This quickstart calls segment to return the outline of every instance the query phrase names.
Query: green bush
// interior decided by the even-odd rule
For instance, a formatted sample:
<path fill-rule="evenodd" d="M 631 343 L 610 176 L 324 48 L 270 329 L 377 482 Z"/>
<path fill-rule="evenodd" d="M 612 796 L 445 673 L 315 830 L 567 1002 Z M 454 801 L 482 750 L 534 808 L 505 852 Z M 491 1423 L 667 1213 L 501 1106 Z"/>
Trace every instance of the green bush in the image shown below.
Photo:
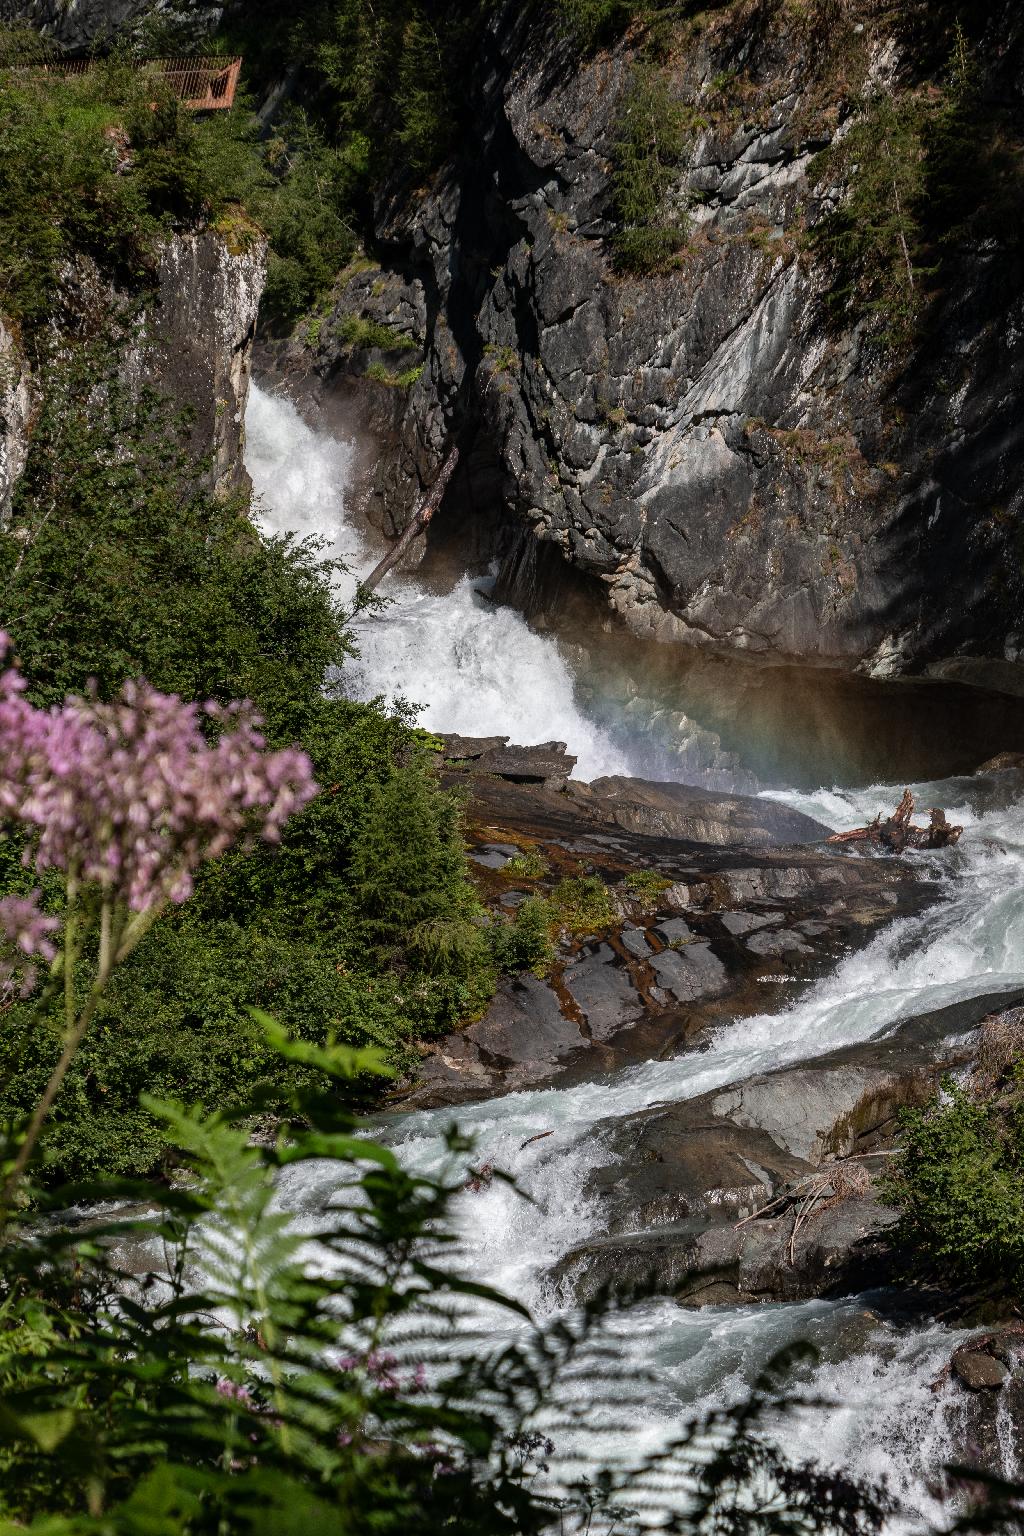
<path fill-rule="evenodd" d="M 505 865 L 502 872 L 510 878 L 535 880 L 541 878 L 548 872 L 549 866 L 546 860 L 537 847 L 530 847 L 512 856 Z"/>
<path fill-rule="evenodd" d="M 617 914 L 610 890 L 598 876 L 581 876 L 563 879 L 554 887 L 549 899 L 554 923 L 574 933 L 591 934 L 616 922 Z"/>
<path fill-rule="evenodd" d="M 344 615 L 330 589 L 331 567 L 322 563 L 315 543 L 260 537 L 247 517 L 244 499 L 215 497 L 202 487 L 203 464 L 189 455 L 188 420 L 174 416 L 149 393 L 136 400 L 119 380 L 113 348 L 107 343 L 79 349 L 47 371 L 46 391 L 8 528 L 0 533 L 0 622 L 12 633 L 36 702 L 55 702 L 95 678 L 102 696 L 110 697 L 126 677 L 145 676 L 153 685 L 186 698 L 256 699 L 276 740 L 295 740 L 328 667 L 341 665 L 349 651 Z"/>
<path fill-rule="evenodd" d="M 846 193 L 839 206 L 824 216 L 811 233 L 811 246 L 828 261 L 833 277 L 830 305 L 836 314 L 872 317 L 881 343 L 902 348 L 918 336 L 931 299 L 944 286 L 952 259 L 965 247 L 991 241 L 1013 252 L 1021 242 L 1020 201 L 1024 180 L 1017 131 L 1002 101 L 986 93 L 979 67 L 957 23 L 953 51 L 942 77 L 916 89 L 865 98 L 850 131 L 812 165 L 811 173 L 819 185 L 846 184 Z"/>
<path fill-rule="evenodd" d="M 686 237 L 685 219 L 668 211 L 667 200 L 686 141 L 686 116 L 681 104 L 672 98 L 665 75 L 648 60 L 642 58 L 634 67 L 619 110 L 613 147 L 612 206 L 618 227 L 613 238 L 614 261 L 621 270 L 642 274 L 657 270 L 680 248 Z"/>
<path fill-rule="evenodd" d="M 199 125 L 161 81 L 115 58 L 86 76 L 63 79 L 50 75 L 0 73 L 0 119 L 4 124 L 4 152 L 0 159 L 0 289 L 3 311 L 32 332 L 49 318 L 60 264 L 81 252 L 94 257 L 109 275 L 134 285 L 148 280 L 154 268 L 156 240 L 165 232 L 217 217 L 228 204 L 251 195 L 260 178 L 252 135 L 242 114 L 212 114 L 213 123 Z"/>
<path fill-rule="evenodd" d="M 335 335 L 342 344 L 355 350 L 366 349 L 377 349 L 390 352 L 414 350 L 416 343 L 410 336 L 382 323 L 353 314 L 345 315 L 336 328 Z"/>
<path fill-rule="evenodd" d="M 884 340 L 898 346 L 912 333 L 924 295 L 923 283 L 927 275 L 921 210 L 926 188 L 926 131 L 932 104 L 926 96 L 909 95 L 897 98 L 888 95 L 877 98 L 837 145 L 812 166 L 812 176 L 848 181 L 848 192 L 841 204 L 818 224 L 812 234 L 812 245 L 829 263 L 835 275 L 830 301 L 834 311 L 875 314 Z"/>
<path fill-rule="evenodd" d="M 651 870 L 635 871 L 626 877 L 624 884 L 629 892 L 645 910 L 654 910 L 661 895 L 672 886 L 673 881 Z"/>
<path fill-rule="evenodd" d="M 513 973 L 529 970 L 540 977 L 547 974 L 556 955 L 551 936 L 554 915 L 550 903 L 539 897 L 531 897 L 517 906 L 512 920 L 497 920 L 487 932 L 498 971 Z"/>
<path fill-rule="evenodd" d="M 1019 1073 L 1012 1092 L 981 1103 L 950 1082 L 945 1085 L 944 1099 L 927 1109 L 906 1114 L 902 1122 L 902 1145 L 883 1183 L 883 1197 L 899 1211 L 898 1240 L 907 1246 L 917 1270 L 943 1281 L 995 1287 L 1024 1298 L 1024 1106 Z"/>

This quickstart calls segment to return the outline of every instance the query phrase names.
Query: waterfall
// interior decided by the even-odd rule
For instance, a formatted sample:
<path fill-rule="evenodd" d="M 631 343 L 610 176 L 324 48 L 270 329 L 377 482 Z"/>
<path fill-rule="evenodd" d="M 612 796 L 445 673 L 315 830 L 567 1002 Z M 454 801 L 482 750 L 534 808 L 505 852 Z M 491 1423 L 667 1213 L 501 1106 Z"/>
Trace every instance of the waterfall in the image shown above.
<path fill-rule="evenodd" d="M 722 1025 L 706 1049 L 631 1067 L 602 1081 L 509 1096 L 459 1109 L 459 1126 L 476 1137 L 478 1159 L 510 1170 L 534 1204 L 499 1182 L 457 1200 L 462 1262 L 474 1276 L 518 1297 L 543 1316 L 564 1305 L 545 1279 L 553 1262 L 601 1228 L 601 1216 L 585 1192 L 596 1122 L 656 1104 L 686 1099 L 751 1074 L 874 1036 L 913 1014 L 1024 982 L 1024 807 L 985 808 L 965 781 L 917 787 L 924 804 L 941 803 L 967 830 L 959 847 L 927 863 L 940 897 L 922 914 L 896 921 L 780 1011 Z M 803 1339 L 818 1345 L 821 1360 L 804 1386 L 822 1402 L 776 1422 L 770 1430 L 797 1461 L 808 1456 L 868 1479 L 885 1476 L 909 1516 L 939 1516 L 930 1487 L 937 1469 L 952 1454 L 957 1395 L 949 1385 L 934 1385 L 960 1334 L 939 1324 L 897 1326 L 876 1314 L 871 1299 L 687 1310 L 656 1300 L 606 1320 L 624 1360 L 654 1373 L 657 1389 L 635 1405 L 632 1447 L 651 1449 L 694 1413 L 739 1399 L 759 1369 L 781 1345 Z M 501 733 L 524 743 L 558 737 L 579 755 L 581 775 L 627 771 L 638 760 L 587 717 L 574 698 L 572 673 L 555 640 L 534 634 L 517 614 L 493 605 L 479 586 L 465 579 L 446 593 L 430 593 L 409 576 L 389 583 L 391 605 L 380 619 L 360 627 L 354 682 L 361 697 L 404 697 L 422 704 L 425 725 L 475 734 Z M 348 449 L 306 425 L 292 405 L 253 388 L 248 412 L 248 463 L 269 529 L 317 533 L 359 573 L 376 559 L 343 516 Z M 827 789 L 811 795 L 775 790 L 774 797 L 835 825 L 860 823 L 897 802 L 903 785 Z M 412 1168 L 433 1173 L 442 1167 L 450 1110 L 396 1116 L 386 1130 Z M 284 1181 L 283 1196 L 297 1212 L 313 1211 L 329 1191 L 306 1171 Z M 520 1325 L 503 1317 L 494 1321 L 495 1337 Z M 555 1133 L 524 1149 L 537 1132 Z"/>

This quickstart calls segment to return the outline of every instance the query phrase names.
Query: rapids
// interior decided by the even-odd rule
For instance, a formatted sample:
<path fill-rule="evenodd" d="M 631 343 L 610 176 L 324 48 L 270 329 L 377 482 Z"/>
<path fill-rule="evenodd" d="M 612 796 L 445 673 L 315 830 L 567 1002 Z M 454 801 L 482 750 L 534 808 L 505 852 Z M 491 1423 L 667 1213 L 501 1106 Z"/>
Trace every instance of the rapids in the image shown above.
<path fill-rule="evenodd" d="M 594 1122 L 661 1102 L 684 1099 L 755 1072 L 877 1035 L 909 1015 L 1024 982 L 1024 805 L 987 805 L 970 779 L 914 787 L 924 804 L 941 804 L 966 830 L 962 843 L 948 854 L 929 856 L 940 898 L 923 914 L 895 922 L 780 1011 L 722 1027 L 707 1050 L 632 1067 L 610 1078 L 557 1090 L 522 1093 L 459 1109 L 459 1125 L 476 1136 L 478 1160 L 511 1170 L 533 1205 L 499 1182 L 458 1200 L 462 1261 L 471 1274 L 523 1300 L 538 1315 L 553 1315 L 562 1304 L 545 1277 L 553 1263 L 601 1226 L 584 1193 Z M 870 1296 L 831 1302 L 688 1310 L 657 1300 L 608 1319 L 604 1327 L 626 1363 L 653 1374 L 655 1384 L 634 1407 L 632 1445 L 651 1448 L 694 1412 L 734 1401 L 776 1348 L 807 1339 L 820 1349 L 820 1361 L 804 1385 L 820 1403 L 776 1422 L 771 1431 L 798 1461 L 807 1456 L 870 1478 L 886 1477 L 908 1517 L 939 1514 L 932 1490 L 935 1474 L 954 1449 L 956 1392 L 933 1384 L 959 1337 L 953 1329 L 880 1317 Z M 446 591 L 426 591 L 412 575 L 389 580 L 390 606 L 379 616 L 360 616 L 356 628 L 360 654 L 345 680 L 362 697 L 402 697 L 422 704 L 424 725 L 471 734 L 501 733 L 523 744 L 558 737 L 579 755 L 578 775 L 644 771 L 646 748 L 630 752 L 628 721 L 597 724 L 578 700 L 569 659 L 554 639 L 534 633 L 517 613 L 490 603 L 480 583 L 464 578 Z M 247 416 L 247 459 L 267 529 L 317 535 L 357 573 L 367 571 L 378 556 L 345 518 L 344 495 L 351 451 L 345 444 L 312 430 L 289 402 L 252 387 Z M 781 787 L 763 791 L 832 825 L 855 824 L 896 803 L 902 784 L 799 792 Z M 436 1111 L 387 1117 L 381 1129 L 416 1170 L 438 1172 L 447 1156 L 443 1136 L 452 1113 Z M 290 1208 L 311 1215 L 330 1190 L 308 1172 L 282 1189 Z M 520 1326 L 503 1315 L 492 1322 L 495 1333 Z M 521 1143 L 542 1130 L 556 1133 L 524 1150 Z M 685 756 L 672 775 L 686 781 Z"/>

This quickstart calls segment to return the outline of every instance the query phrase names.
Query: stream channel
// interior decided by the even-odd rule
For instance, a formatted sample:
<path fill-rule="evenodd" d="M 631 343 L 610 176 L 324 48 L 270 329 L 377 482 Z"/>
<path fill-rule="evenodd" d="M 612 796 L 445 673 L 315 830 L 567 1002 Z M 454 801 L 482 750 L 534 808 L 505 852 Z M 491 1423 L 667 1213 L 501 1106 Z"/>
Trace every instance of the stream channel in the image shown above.
<path fill-rule="evenodd" d="M 585 1196 L 589 1138 L 595 1122 L 662 1102 L 683 1100 L 759 1071 L 872 1037 L 901 1018 L 1024 983 L 1024 804 L 987 806 L 965 778 L 912 786 L 923 803 L 942 805 L 966 830 L 957 849 L 930 856 L 942 896 L 920 915 L 898 919 L 779 1011 L 721 1026 L 707 1050 L 635 1065 L 601 1081 L 512 1095 L 459 1108 L 458 1125 L 477 1139 L 476 1160 L 512 1170 L 532 1204 L 498 1181 L 457 1201 L 463 1264 L 471 1275 L 517 1297 L 539 1318 L 555 1314 L 561 1302 L 545 1278 L 555 1261 L 600 1228 L 600 1215 Z M 842 1300 L 687 1310 L 668 1300 L 650 1301 L 604 1322 L 624 1361 L 648 1378 L 630 1411 L 629 1451 L 651 1450 L 696 1413 L 736 1401 L 776 1349 L 806 1339 L 820 1355 L 801 1386 L 818 1404 L 780 1418 L 771 1429 L 787 1452 L 870 1478 L 885 1478 L 903 1508 L 895 1526 L 940 1515 L 934 1489 L 941 1464 L 962 1451 L 956 1433 L 964 1393 L 947 1382 L 933 1386 L 962 1334 L 940 1323 L 900 1321 L 863 1295 Z M 623 772 L 695 783 L 685 751 L 675 764 L 652 764 L 650 736 L 628 719 L 596 718 L 572 674 L 571 652 L 486 596 L 487 582 L 464 577 L 440 592 L 425 588 L 412 573 L 386 582 L 387 610 L 358 620 L 359 657 L 345 676 L 359 697 L 400 696 L 423 705 L 422 725 L 471 735 L 502 734 L 523 745 L 558 738 L 578 755 L 577 777 Z M 378 556 L 345 520 L 344 497 L 351 447 L 308 426 L 291 403 L 253 386 L 248 406 L 246 460 L 269 530 L 320 534 L 354 572 L 367 572 Z M 791 789 L 780 783 L 759 791 L 836 827 L 856 825 L 899 800 L 904 783 Z M 447 1157 L 443 1138 L 452 1110 L 394 1115 L 386 1133 L 415 1170 L 439 1172 Z M 285 1186 L 284 1198 L 297 1213 L 314 1212 L 330 1191 L 307 1172 L 303 1186 Z M 1006 1474 L 1016 1473 L 1009 1423 L 1000 1434 Z M 491 1321 L 495 1340 L 523 1325 L 504 1313 Z M 520 1151 L 529 1136 L 556 1133 Z"/>

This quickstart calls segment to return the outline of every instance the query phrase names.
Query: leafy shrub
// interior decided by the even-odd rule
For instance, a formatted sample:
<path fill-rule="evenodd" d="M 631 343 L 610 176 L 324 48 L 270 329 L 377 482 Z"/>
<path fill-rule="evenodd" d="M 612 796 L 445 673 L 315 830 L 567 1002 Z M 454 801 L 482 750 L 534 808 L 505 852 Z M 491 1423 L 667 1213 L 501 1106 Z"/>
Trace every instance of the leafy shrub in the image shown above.
<path fill-rule="evenodd" d="M 878 315 L 885 339 L 898 344 L 909 336 L 918 315 L 925 272 L 923 252 L 922 203 L 926 187 L 926 125 L 931 106 L 926 98 L 909 95 L 899 98 L 880 96 L 842 139 L 812 169 L 812 174 L 849 178 L 849 192 L 841 204 L 815 227 L 812 245 L 829 261 L 837 275 L 831 296 L 832 308 Z"/>
<path fill-rule="evenodd" d="M 627 889 L 645 910 L 653 910 L 657 905 L 660 896 L 672 886 L 673 882 L 655 871 L 644 870 L 634 872 L 627 876 L 624 883 Z"/>
<path fill-rule="evenodd" d="M 862 101 L 860 115 L 847 134 L 813 164 L 812 173 L 820 184 L 846 182 L 846 197 L 812 230 L 812 245 L 829 263 L 833 272 L 832 309 L 838 313 L 873 316 L 881 342 L 896 347 L 908 345 L 919 331 L 931 297 L 943 284 L 953 255 L 966 244 L 992 240 L 1012 251 L 1020 244 L 1019 200 L 1024 183 L 1017 132 L 1001 100 L 986 97 L 979 67 L 957 22 L 953 50 L 943 77 L 913 91 L 875 95 Z"/>
<path fill-rule="evenodd" d="M 592 933 L 615 922 L 617 914 L 610 890 L 598 876 L 578 876 L 561 880 L 554 888 L 549 899 L 554 923 L 574 933 Z"/>
<path fill-rule="evenodd" d="M 514 973 L 530 969 L 537 976 L 546 976 L 555 957 L 555 951 L 551 936 L 553 911 L 550 903 L 539 897 L 530 897 L 517 907 L 511 920 L 499 920 L 487 931 L 497 969 L 503 972 Z"/>
<path fill-rule="evenodd" d="M 612 205 L 618 227 L 613 240 L 615 260 L 620 269 L 640 274 L 656 271 L 680 248 L 686 236 L 685 222 L 667 209 L 667 200 L 686 139 L 686 115 L 681 105 L 672 98 L 665 75 L 648 60 L 642 58 L 634 67 L 619 110 L 613 148 Z"/>
<path fill-rule="evenodd" d="M 322 563 L 315 543 L 259 536 L 246 516 L 244 500 L 212 496 L 202 486 L 203 463 L 190 454 L 188 419 L 175 416 L 150 393 L 135 399 L 119 379 L 113 349 L 103 343 L 78 350 L 47 372 L 45 396 L 8 528 L 0 533 L 0 621 L 13 635 L 35 701 L 54 703 L 95 677 L 101 695 L 109 698 L 127 676 L 144 676 L 156 686 L 188 699 L 249 697 L 257 702 L 275 739 L 295 740 L 327 668 L 342 664 L 349 649 L 343 612 L 330 591 L 331 566 Z"/>
<path fill-rule="evenodd" d="M 1024 1109 L 1018 1084 L 1010 1096 L 979 1103 L 952 1083 L 945 1084 L 943 1100 L 922 1111 L 907 1112 L 902 1121 L 902 1146 L 883 1183 L 884 1198 L 900 1212 L 898 1236 L 908 1247 L 918 1268 L 954 1282 L 999 1286 L 1024 1297 Z"/>
<path fill-rule="evenodd" d="M 352 314 L 345 316 L 336 329 L 335 334 L 342 344 L 355 350 L 376 348 L 385 351 L 395 351 L 414 350 L 416 344 L 412 338 L 388 325 Z"/>
<path fill-rule="evenodd" d="M 548 872 L 549 866 L 546 860 L 537 848 L 530 847 L 512 856 L 503 867 L 503 873 L 515 879 L 540 879 Z"/>
<path fill-rule="evenodd" d="M 88 253 L 111 275 L 129 283 L 144 282 L 153 270 L 155 241 L 167 231 L 217 217 L 229 203 L 250 195 L 259 176 L 252 135 L 241 113 L 223 114 L 226 122 L 198 125 L 163 82 L 115 59 L 86 76 L 67 78 L 30 74 L 0 74 L 0 116 L 5 126 L 4 154 L 0 159 L 0 201 L 6 213 L 0 229 L 0 284 L 5 312 L 32 330 L 48 318 L 60 263 L 79 253 Z"/>

